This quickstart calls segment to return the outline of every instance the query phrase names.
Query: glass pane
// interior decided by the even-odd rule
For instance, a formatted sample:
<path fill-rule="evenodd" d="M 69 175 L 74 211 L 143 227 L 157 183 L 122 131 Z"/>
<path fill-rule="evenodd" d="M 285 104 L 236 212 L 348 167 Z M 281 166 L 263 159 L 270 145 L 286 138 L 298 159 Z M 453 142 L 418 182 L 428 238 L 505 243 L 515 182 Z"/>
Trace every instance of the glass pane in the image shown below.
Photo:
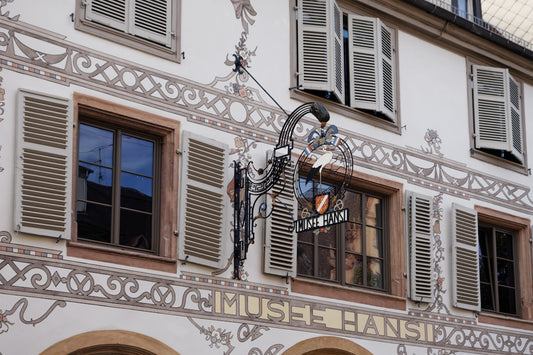
<path fill-rule="evenodd" d="M 154 142 L 125 135 L 122 136 L 121 163 L 121 168 L 123 171 L 127 171 L 148 176 L 153 176 Z"/>
<path fill-rule="evenodd" d="M 358 253 L 362 253 L 362 226 L 352 223 L 346 223 L 345 242 L 345 247 L 347 251 Z"/>
<path fill-rule="evenodd" d="M 111 243 L 111 220 L 112 218 L 111 207 L 88 203 L 83 203 L 84 209 L 78 210 L 77 212 L 77 216 L 78 238 L 107 243 Z"/>
<path fill-rule="evenodd" d="M 98 128 L 81 123 L 79 127 L 79 160 L 109 167 L 112 167 L 113 163 L 113 151 L 114 135 L 113 131 Z"/>
<path fill-rule="evenodd" d="M 318 235 L 318 245 L 321 246 L 325 246 L 331 248 L 337 248 L 337 241 L 336 226 L 333 226 L 329 227 L 325 227 L 323 232 L 321 231 Z"/>
<path fill-rule="evenodd" d="M 376 226 L 382 226 L 381 199 L 373 197 L 368 197 L 366 203 L 365 220 L 367 225 Z"/>
<path fill-rule="evenodd" d="M 350 220 L 358 223 L 362 223 L 362 217 L 361 198 L 361 194 L 349 191 L 345 195 L 344 201 L 345 203 L 345 207 L 349 209 Z"/>
<path fill-rule="evenodd" d="M 134 212 L 125 210 L 121 210 L 120 215 L 120 239 L 119 241 L 120 245 L 143 249 L 151 250 L 152 246 L 152 219 L 151 215 L 147 214 Z"/>
<path fill-rule="evenodd" d="M 364 230 L 366 231 L 366 255 L 369 256 L 383 258 L 383 248 L 382 231 L 372 227 L 368 227 Z"/>
<path fill-rule="evenodd" d="M 497 264 L 498 269 L 497 270 L 498 285 L 504 285 L 514 287 L 515 285 L 514 265 L 513 262 L 506 261 L 504 260 L 498 259 Z"/>
<path fill-rule="evenodd" d="M 310 243 L 314 243 L 314 235 L 312 231 L 305 231 L 307 232 L 298 233 L 298 240 L 304 242 Z"/>
<path fill-rule="evenodd" d="M 481 297 L 481 308 L 487 310 L 494 310 L 494 307 L 492 293 L 491 285 L 484 283 L 480 285 Z"/>
<path fill-rule="evenodd" d="M 151 212 L 152 210 L 152 191 L 153 187 L 151 178 L 150 178 L 128 173 L 121 173 L 121 207 L 124 207 L 142 211 Z"/>
<path fill-rule="evenodd" d="M 378 259 L 369 258 L 368 262 L 367 275 L 367 285 L 371 287 L 383 288 L 383 261 Z"/>
<path fill-rule="evenodd" d="M 314 275 L 313 264 L 313 258 L 314 260 L 313 251 L 313 246 L 311 245 L 299 244 L 297 251 L 297 273 L 301 275 L 305 275 L 312 276 Z"/>
<path fill-rule="evenodd" d="M 347 284 L 354 284 L 363 285 L 363 267 L 362 256 L 350 253 L 346 253 L 345 258 L 345 280 Z"/>
<path fill-rule="evenodd" d="M 516 302 L 515 291 L 513 288 L 503 287 L 499 287 L 499 312 L 511 314 L 516 314 Z"/>
<path fill-rule="evenodd" d="M 97 202 L 108 204 L 112 204 L 112 169 L 93 165 L 91 164 L 79 163 L 78 170 L 78 176 L 77 185 L 78 194 L 77 198 Z"/>
<path fill-rule="evenodd" d="M 482 257 L 479 259 L 480 263 L 479 267 L 480 275 L 480 281 L 483 282 L 490 283 L 490 279 L 491 275 L 490 271 L 492 268 L 487 257 Z"/>
<path fill-rule="evenodd" d="M 505 233 L 497 231 L 496 234 L 496 239 L 497 257 L 505 258 L 512 260 L 514 259 L 513 248 L 513 240 L 512 235 Z"/>
<path fill-rule="evenodd" d="M 319 253 L 318 258 L 318 277 L 331 280 L 337 280 L 336 263 L 336 251 L 333 249 L 323 248 L 319 248 L 318 253 Z"/>

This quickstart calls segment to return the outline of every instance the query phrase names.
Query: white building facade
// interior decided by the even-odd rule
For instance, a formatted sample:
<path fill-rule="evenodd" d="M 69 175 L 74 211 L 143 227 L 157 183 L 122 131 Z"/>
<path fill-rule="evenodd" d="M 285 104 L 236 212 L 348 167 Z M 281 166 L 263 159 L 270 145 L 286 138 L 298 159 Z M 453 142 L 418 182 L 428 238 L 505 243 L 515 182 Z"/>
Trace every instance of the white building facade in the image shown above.
<path fill-rule="evenodd" d="M 433 1 L 301 0 L 152 0 L 59 0 L 47 1 L 9 0 L 0 3 L 0 284 L 0 354 L 339 354 L 533 354 L 532 176 L 533 52 L 526 46 L 509 42 L 489 24 L 476 24 Z M 329 120 L 323 128 L 309 109 L 290 131 L 291 157 L 275 186 L 259 199 L 250 217 L 254 242 L 248 245 L 246 259 L 235 267 L 238 218 L 235 167 L 272 168 L 273 153 L 293 112 L 312 103 L 321 103 L 329 113 Z M 313 199 L 324 190 L 341 192 L 330 196 L 328 211 L 346 210 L 347 221 L 296 232 L 293 222 L 322 214 Z M 337 148 L 340 140 L 347 149 L 343 161 L 335 152 L 315 177 L 310 174 L 319 159 Z M 317 135 L 327 149 L 314 149 Z M 255 170 L 251 176 L 260 180 L 264 172 Z M 481 6 L 465 1 L 465 9 Z"/>

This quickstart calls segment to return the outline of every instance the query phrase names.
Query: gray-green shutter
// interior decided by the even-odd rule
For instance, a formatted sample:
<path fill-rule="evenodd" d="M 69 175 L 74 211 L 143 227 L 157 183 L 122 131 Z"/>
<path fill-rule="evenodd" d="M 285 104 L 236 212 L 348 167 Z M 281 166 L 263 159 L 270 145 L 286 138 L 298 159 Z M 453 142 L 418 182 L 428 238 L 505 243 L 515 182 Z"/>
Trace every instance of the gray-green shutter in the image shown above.
<path fill-rule="evenodd" d="M 264 272 L 269 274 L 292 277 L 296 276 L 297 242 L 297 235 L 294 230 L 293 225 L 293 221 L 296 217 L 297 211 L 297 207 L 292 184 L 295 171 L 293 162 L 291 166 L 287 165 L 284 173 L 266 198 L 267 210 L 272 209 L 272 215 L 266 219 L 265 224 L 264 263 Z"/>
<path fill-rule="evenodd" d="M 475 130 L 475 147 L 500 150 L 511 152 L 519 161 L 523 162 L 523 149 L 521 115 L 521 99 L 520 86 L 509 73 L 508 69 L 472 65 L 473 79 L 473 95 Z"/>
<path fill-rule="evenodd" d="M 217 268 L 222 267 L 227 256 L 224 247 L 229 238 L 229 230 L 225 230 L 228 201 L 226 195 L 225 176 L 228 160 L 228 146 L 214 140 L 188 132 L 183 132 L 182 167 L 180 177 L 180 204 L 179 213 L 180 217 L 179 230 L 178 257 L 182 260 Z"/>
<path fill-rule="evenodd" d="M 16 164 L 15 199 L 15 229 L 21 232 L 44 236 L 67 239 L 71 238 L 72 164 L 72 108 L 69 100 L 42 94 L 20 90 L 18 98 Z"/>
<path fill-rule="evenodd" d="M 458 205 L 454 203 L 452 207 L 452 272 L 453 294 L 453 305 L 456 307 L 476 311 L 480 311 L 479 267 L 479 263 L 477 211 Z"/>
<path fill-rule="evenodd" d="M 340 101 L 344 103 L 344 78 L 342 12 L 333 0 L 300 0 L 298 4 L 298 71 L 299 85 L 304 89 L 327 91 L 335 94 Z"/>
<path fill-rule="evenodd" d="M 407 196 L 408 237 L 409 263 L 409 269 L 410 298 L 415 301 L 420 302 L 430 302 L 434 299 L 432 289 L 434 281 L 432 274 L 433 261 L 432 240 L 432 226 L 431 222 L 432 214 L 432 201 L 431 197 L 408 191 Z"/>

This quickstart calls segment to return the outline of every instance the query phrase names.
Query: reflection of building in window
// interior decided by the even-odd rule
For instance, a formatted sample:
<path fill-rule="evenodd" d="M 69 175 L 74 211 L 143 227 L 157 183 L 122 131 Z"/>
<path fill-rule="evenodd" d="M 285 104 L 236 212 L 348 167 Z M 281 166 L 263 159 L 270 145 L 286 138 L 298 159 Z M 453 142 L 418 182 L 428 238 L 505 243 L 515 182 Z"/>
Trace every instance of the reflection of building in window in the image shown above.
<path fill-rule="evenodd" d="M 479 258 L 481 305 L 482 310 L 515 315 L 518 312 L 517 307 L 517 276 L 518 271 L 515 262 L 515 243 L 513 234 L 493 226 L 480 225 L 478 230 L 479 244 Z"/>
<path fill-rule="evenodd" d="M 155 174 L 155 140 L 141 138 L 123 130 L 114 128 L 104 128 L 82 123 L 79 130 L 78 178 L 76 205 L 77 211 L 78 239 L 148 250 L 153 250 L 152 236 L 154 235 L 154 182 L 158 180 Z"/>
<path fill-rule="evenodd" d="M 350 190 L 345 194 L 344 203 L 349 210 L 350 222 L 310 231 L 303 232 L 298 234 L 297 275 L 332 281 L 345 285 L 356 285 L 380 289 L 384 289 L 385 263 L 384 237 L 385 232 L 383 216 L 384 207 L 383 202 L 383 197 L 360 191 Z M 309 181 L 309 191 L 318 192 L 320 183 Z M 299 206 L 301 212 L 303 206 Z"/>

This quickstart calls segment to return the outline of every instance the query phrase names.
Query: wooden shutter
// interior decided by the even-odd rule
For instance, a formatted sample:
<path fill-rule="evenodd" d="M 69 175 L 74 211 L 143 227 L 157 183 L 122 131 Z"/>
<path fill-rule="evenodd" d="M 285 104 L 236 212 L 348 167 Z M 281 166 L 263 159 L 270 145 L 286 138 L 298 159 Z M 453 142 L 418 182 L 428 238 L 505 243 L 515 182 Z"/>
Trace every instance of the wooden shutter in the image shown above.
<path fill-rule="evenodd" d="M 395 71 L 394 36 L 393 31 L 384 25 L 379 19 L 351 14 L 348 17 L 348 32 L 349 54 L 351 101 L 351 106 L 357 108 L 376 111 L 382 113 L 394 121 L 396 120 L 395 84 Z"/>
<path fill-rule="evenodd" d="M 128 32 L 129 4 L 129 0 L 87 0 L 86 5 L 85 19 L 97 22 L 124 32 Z"/>
<path fill-rule="evenodd" d="M 227 257 L 224 253 L 224 241 L 229 239 L 229 231 L 223 229 L 226 224 L 226 201 L 224 180 L 228 157 L 228 146 L 208 138 L 196 135 L 189 132 L 184 132 L 183 139 L 180 199 L 179 255 L 180 259 L 204 265 L 218 268 L 222 267 L 224 262 Z"/>
<path fill-rule="evenodd" d="M 475 130 L 475 147 L 508 151 L 512 154 L 523 163 L 523 149 L 522 138 L 520 98 L 520 86 L 509 74 L 507 69 L 473 65 L 473 91 Z"/>
<path fill-rule="evenodd" d="M 412 300 L 419 302 L 429 302 L 433 300 L 433 294 L 432 289 L 434 281 L 432 275 L 433 260 L 432 243 L 432 227 L 431 223 L 432 213 L 432 201 L 431 197 L 418 194 L 411 192 L 407 192 L 408 215 L 408 236 L 410 275 L 410 296 Z"/>
<path fill-rule="evenodd" d="M 37 235 L 70 239 L 71 231 L 71 215 L 72 137 L 72 110 L 69 100 L 20 90 L 18 100 L 16 177 L 15 186 L 15 226 L 18 231 Z"/>
<path fill-rule="evenodd" d="M 341 102 L 344 102 L 344 76 L 342 28 L 342 13 L 333 0 L 300 0 L 298 4 L 298 63 L 299 85 L 304 89 L 319 90 L 333 92 Z"/>
<path fill-rule="evenodd" d="M 378 22 L 380 59 L 379 67 L 381 87 L 379 91 L 380 112 L 381 112 L 392 120 L 396 122 L 396 72 L 395 59 L 394 38 L 394 34 L 392 30 L 379 21 Z"/>
<path fill-rule="evenodd" d="M 269 274 L 292 277 L 296 276 L 297 240 L 297 235 L 294 230 L 293 222 L 296 217 L 297 211 L 296 201 L 293 189 L 293 180 L 295 171 L 293 162 L 291 166 L 287 165 L 285 169 L 285 173 L 275 185 L 271 192 L 267 196 L 267 210 L 272 209 L 272 215 L 266 219 L 265 226 L 264 261 L 264 272 Z M 271 194 L 275 194 L 276 198 L 273 200 Z"/>
<path fill-rule="evenodd" d="M 479 268 L 478 233 L 477 212 L 453 203 L 452 210 L 452 270 L 453 292 L 453 305 L 456 307 L 476 311 L 480 311 Z"/>
<path fill-rule="evenodd" d="M 172 0 L 148 0 L 142 1 L 136 0 L 133 5 L 133 19 L 131 29 L 131 33 L 150 40 L 166 45 L 167 47 L 171 47 L 171 21 L 172 23 L 171 12 Z"/>

